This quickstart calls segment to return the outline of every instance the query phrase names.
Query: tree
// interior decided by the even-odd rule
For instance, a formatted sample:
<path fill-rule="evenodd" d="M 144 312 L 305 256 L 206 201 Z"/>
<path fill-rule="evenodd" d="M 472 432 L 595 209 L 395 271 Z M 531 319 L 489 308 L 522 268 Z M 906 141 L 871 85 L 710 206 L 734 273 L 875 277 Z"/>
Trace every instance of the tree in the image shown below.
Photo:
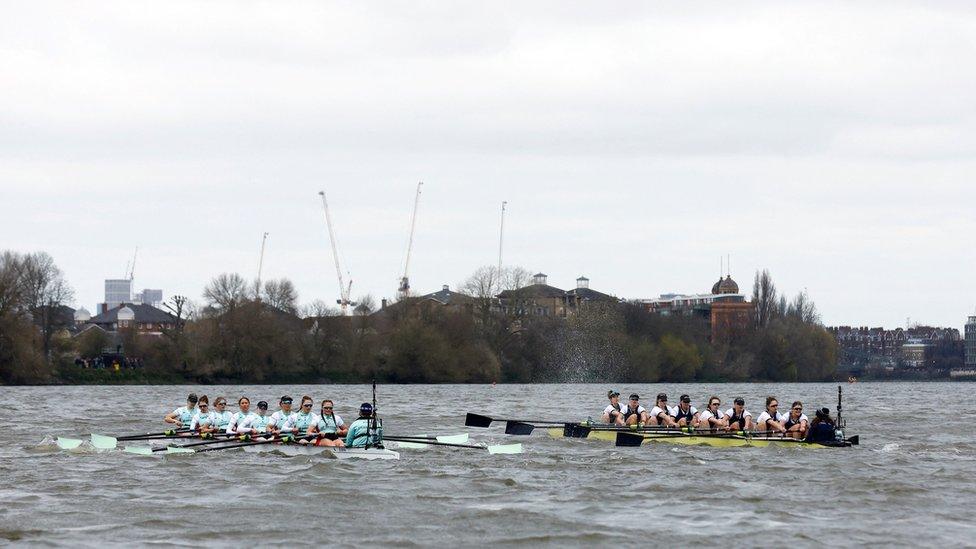
<path fill-rule="evenodd" d="M 371 294 L 367 294 L 362 296 L 357 300 L 357 304 L 353 311 L 356 316 L 368 316 L 371 312 L 375 310 L 376 304 L 374 297 Z"/>
<path fill-rule="evenodd" d="M 20 266 L 20 283 L 24 289 L 23 295 L 27 309 L 32 313 L 34 319 L 41 331 L 43 352 L 46 359 L 50 359 L 51 338 L 56 331 L 64 327 L 72 319 L 65 319 L 60 313 L 61 307 L 75 298 L 73 290 L 64 279 L 62 271 L 58 268 L 51 256 L 44 251 L 23 256 Z"/>
<path fill-rule="evenodd" d="M 265 282 L 264 287 L 265 299 L 268 305 L 272 306 L 280 310 L 293 314 L 297 314 L 298 310 L 298 295 L 293 283 L 288 278 L 283 278 L 276 280 L 272 279 Z"/>
<path fill-rule="evenodd" d="M 768 270 L 764 269 L 756 272 L 753 288 L 752 301 L 756 308 L 756 319 L 757 325 L 761 328 L 765 328 L 776 314 L 777 310 L 777 291 L 770 274 Z"/>
<path fill-rule="evenodd" d="M 23 279 L 25 257 L 17 253 L 6 251 L 0 257 L 0 383 L 30 383 L 46 381 L 50 374 L 51 369 L 37 349 L 34 343 L 37 330 L 32 321 L 32 315 L 28 306 L 27 288 Z"/>
<path fill-rule="evenodd" d="M 207 302 L 209 307 L 219 311 L 233 309 L 248 301 L 248 284 L 242 276 L 236 273 L 224 273 L 211 280 L 204 290 L 203 296 Z"/>
<path fill-rule="evenodd" d="M 802 322 L 812 324 L 820 324 L 820 319 L 819 314 L 814 303 L 809 298 L 805 290 L 797 294 L 797 295 L 787 307 L 787 315 L 798 319 Z"/>

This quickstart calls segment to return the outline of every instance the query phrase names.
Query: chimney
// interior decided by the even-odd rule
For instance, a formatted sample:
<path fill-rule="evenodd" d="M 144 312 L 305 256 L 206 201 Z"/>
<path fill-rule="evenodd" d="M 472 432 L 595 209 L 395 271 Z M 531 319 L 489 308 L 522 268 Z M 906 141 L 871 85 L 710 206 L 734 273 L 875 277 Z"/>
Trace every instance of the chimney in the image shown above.
<path fill-rule="evenodd" d="M 442 286 L 442 290 L 445 291 L 449 291 L 449 285 L 445 284 Z"/>
<path fill-rule="evenodd" d="M 388 302 L 387 298 L 382 298 L 381 303 L 381 309 L 385 309 L 387 307 L 388 303 Z"/>

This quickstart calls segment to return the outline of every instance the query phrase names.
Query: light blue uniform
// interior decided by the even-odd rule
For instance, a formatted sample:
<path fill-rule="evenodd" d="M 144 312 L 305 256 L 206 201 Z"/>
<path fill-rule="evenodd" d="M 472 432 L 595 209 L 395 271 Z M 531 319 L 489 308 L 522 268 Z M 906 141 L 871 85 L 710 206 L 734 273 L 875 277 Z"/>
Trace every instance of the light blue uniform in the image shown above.
<path fill-rule="evenodd" d="M 365 447 L 369 438 L 369 446 L 374 446 L 382 441 L 382 422 L 378 420 L 377 434 L 372 437 L 368 435 L 370 419 L 366 418 L 359 418 L 350 425 L 345 441 L 345 447 Z"/>
<path fill-rule="evenodd" d="M 198 429 L 204 426 L 209 426 L 214 424 L 214 413 L 209 411 L 204 413 L 198 411 L 194 415 L 190 423 L 190 429 Z"/>
<path fill-rule="evenodd" d="M 337 415 L 320 416 L 315 424 L 318 431 L 322 433 L 338 433 L 338 428 L 344 425 L 344 423 L 341 417 Z"/>
<path fill-rule="evenodd" d="M 227 410 L 223 412 L 211 412 L 213 415 L 213 423 L 215 427 L 220 430 L 225 430 L 228 426 L 233 418 L 233 414 Z"/>
<path fill-rule="evenodd" d="M 291 416 L 285 424 L 284 429 L 287 430 L 295 430 L 299 433 L 305 433 L 313 422 L 317 420 L 317 416 L 314 414 L 301 411 Z"/>
<path fill-rule="evenodd" d="M 192 421 L 193 417 L 198 411 L 196 406 L 189 408 L 185 405 L 174 410 L 172 413 L 180 423 L 182 427 L 188 427 Z"/>
<path fill-rule="evenodd" d="M 233 414 L 232 414 L 230 423 L 227 427 L 227 432 L 229 433 L 240 432 L 246 421 L 255 413 L 251 412 L 246 413 L 239 411 Z"/>
<path fill-rule="evenodd" d="M 248 429 L 254 429 L 261 433 L 266 432 L 268 427 L 271 423 L 271 416 L 269 415 L 251 414 L 242 425 Z"/>

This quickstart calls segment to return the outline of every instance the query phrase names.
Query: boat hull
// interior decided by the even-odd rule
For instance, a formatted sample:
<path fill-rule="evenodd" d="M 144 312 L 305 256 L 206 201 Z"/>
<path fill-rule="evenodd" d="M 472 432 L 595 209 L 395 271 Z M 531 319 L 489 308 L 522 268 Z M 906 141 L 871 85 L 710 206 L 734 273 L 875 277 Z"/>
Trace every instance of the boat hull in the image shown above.
<path fill-rule="evenodd" d="M 772 446 L 795 447 L 818 449 L 836 447 L 815 443 L 810 443 L 802 440 L 776 437 L 756 437 L 734 436 L 723 437 L 697 436 L 693 434 L 679 433 L 657 433 L 610 430 L 590 429 L 585 437 L 570 437 L 617 442 L 617 433 L 622 432 L 641 435 L 645 438 L 641 443 L 655 442 L 716 447 L 765 447 Z M 547 428 L 548 434 L 554 438 L 569 438 L 564 436 L 564 428 Z"/>

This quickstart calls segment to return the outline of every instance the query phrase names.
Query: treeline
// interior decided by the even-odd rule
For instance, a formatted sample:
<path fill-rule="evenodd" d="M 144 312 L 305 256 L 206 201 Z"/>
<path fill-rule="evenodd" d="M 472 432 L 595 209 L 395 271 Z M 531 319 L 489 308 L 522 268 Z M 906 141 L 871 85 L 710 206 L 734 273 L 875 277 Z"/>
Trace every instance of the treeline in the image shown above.
<path fill-rule="evenodd" d="M 833 379 L 837 361 L 837 343 L 820 325 L 814 304 L 803 293 L 789 301 L 778 294 L 767 272 L 757 273 L 753 295 L 758 310 L 754 321 L 711 342 L 707 320 L 693 317 L 667 317 L 649 314 L 637 303 L 612 303 L 582 307 L 568 318 L 502 315 L 492 298 L 500 290 L 526 284 L 524 268 L 495 273 L 493 268 L 482 268 L 461 286 L 471 295 L 462 305 L 447 306 L 409 298 L 377 312 L 375 301 L 367 295 L 359 299 L 351 317 L 319 302 L 300 307 L 294 285 L 286 279 L 266 281 L 260 288 L 237 274 L 221 274 L 205 286 L 200 303 L 176 296 L 165 305 L 179 320 L 161 336 L 141 335 L 130 329 L 119 330 L 117 342 L 99 330 L 90 330 L 77 337 L 66 336 L 65 327 L 44 322 L 44 313 L 70 301 L 72 293 L 48 255 L 5 253 L 0 260 L 0 379 L 3 383 L 140 382 L 245 383 L 332 382 L 475 383 L 493 382 L 682 381 L 809 381 Z M 126 356 L 139 358 L 139 371 L 80 371 L 75 359 L 92 358 L 111 344 L 121 344 Z M 36 275 L 38 262 L 47 266 L 42 282 Z"/>

